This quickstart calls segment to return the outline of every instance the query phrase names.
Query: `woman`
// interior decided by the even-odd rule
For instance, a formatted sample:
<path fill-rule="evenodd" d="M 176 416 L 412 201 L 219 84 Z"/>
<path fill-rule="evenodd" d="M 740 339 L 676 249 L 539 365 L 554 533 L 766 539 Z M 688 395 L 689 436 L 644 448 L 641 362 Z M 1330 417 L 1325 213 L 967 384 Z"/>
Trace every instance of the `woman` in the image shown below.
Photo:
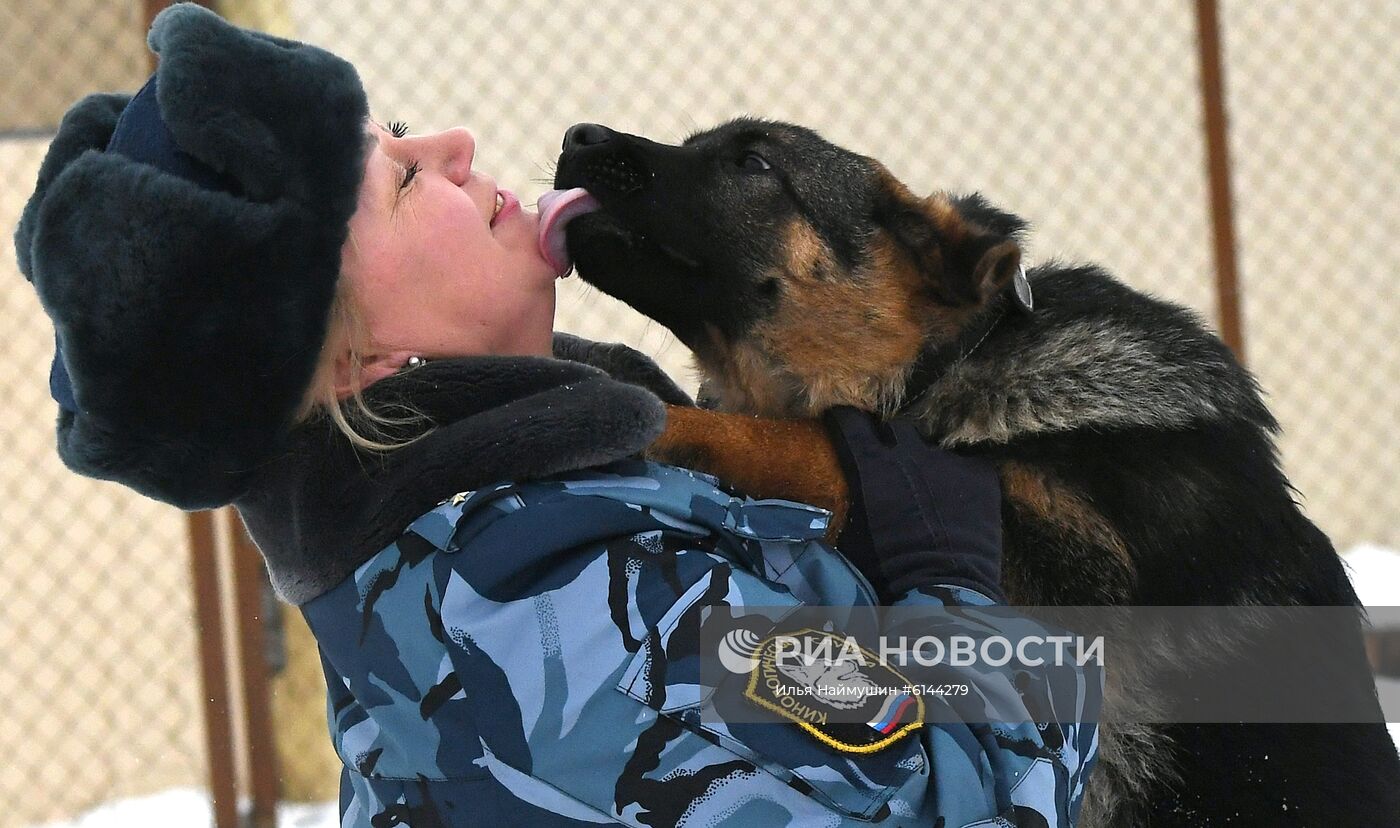
<path fill-rule="evenodd" d="M 698 620 L 708 608 L 899 605 L 926 608 L 987 606 L 999 600 L 999 489 L 990 468 L 922 444 L 905 425 L 878 426 L 860 412 L 834 411 L 827 423 L 854 492 L 842 556 L 821 544 L 827 513 L 799 504 L 744 499 L 701 475 L 637 459 L 664 426 L 663 403 L 689 400 L 639 353 L 553 334 L 554 280 L 567 270 L 560 239 L 579 194 L 556 198 L 539 218 L 473 167 L 474 142 L 464 129 L 419 137 L 369 120 L 363 91 L 351 66 L 318 48 L 234 28 L 199 6 L 177 5 L 157 17 L 148 40 L 162 62 L 137 95 L 90 95 L 66 114 L 15 236 L 20 263 L 55 323 L 59 453 L 70 467 L 191 510 L 235 503 L 265 557 L 279 595 L 301 608 L 321 644 L 334 742 L 343 761 L 343 825 L 856 825 L 1071 824 L 1095 752 L 1094 726 L 1077 722 L 1097 714 L 1098 672 L 1069 672 L 1072 715 L 1037 727 L 1029 710 L 1060 710 L 1065 698 L 1010 682 L 1044 686 L 1049 675 L 960 673 L 976 690 L 967 722 L 954 702 L 928 699 L 929 715 L 839 728 L 715 715 L 712 686 L 695 673 Z M 994 696 L 1015 704 L 1007 725 L 978 723 Z"/>

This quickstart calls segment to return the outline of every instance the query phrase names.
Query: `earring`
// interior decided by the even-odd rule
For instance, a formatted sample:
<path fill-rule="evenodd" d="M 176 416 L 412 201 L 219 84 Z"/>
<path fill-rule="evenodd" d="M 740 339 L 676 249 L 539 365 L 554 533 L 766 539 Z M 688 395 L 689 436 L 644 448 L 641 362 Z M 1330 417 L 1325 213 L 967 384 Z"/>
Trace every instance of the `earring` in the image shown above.
<path fill-rule="evenodd" d="M 410 356 L 405 363 L 402 370 L 409 370 L 420 367 L 425 364 L 426 364 L 427 360 L 420 356 Z"/>

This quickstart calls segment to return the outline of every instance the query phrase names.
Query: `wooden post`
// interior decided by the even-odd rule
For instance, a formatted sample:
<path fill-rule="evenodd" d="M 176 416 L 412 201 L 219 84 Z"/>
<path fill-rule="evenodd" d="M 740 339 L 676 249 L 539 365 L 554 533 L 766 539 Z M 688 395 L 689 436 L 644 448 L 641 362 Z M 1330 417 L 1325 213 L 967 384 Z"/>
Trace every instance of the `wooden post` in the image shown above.
<path fill-rule="evenodd" d="M 215 828 L 238 828 L 236 779 L 233 737 L 231 727 L 227 659 L 218 568 L 218 555 L 213 511 L 190 513 L 187 518 L 191 577 L 193 586 L 203 704 L 208 780 Z"/>
<path fill-rule="evenodd" d="M 1245 352 L 1228 147 L 1228 131 L 1224 95 L 1225 86 L 1217 0 L 1197 0 L 1195 5 L 1206 147 L 1206 161 L 1211 215 L 1219 323 L 1222 338 L 1242 363 L 1245 359 Z"/>
<path fill-rule="evenodd" d="M 277 821 L 276 810 L 280 794 L 276 746 L 272 728 L 270 685 L 267 657 L 263 598 L 266 580 L 261 556 L 234 508 L 224 509 L 231 551 L 235 614 L 234 633 L 240 670 L 242 710 L 239 711 L 245 737 L 244 768 L 251 801 L 249 824 L 255 828 L 274 828 Z"/>

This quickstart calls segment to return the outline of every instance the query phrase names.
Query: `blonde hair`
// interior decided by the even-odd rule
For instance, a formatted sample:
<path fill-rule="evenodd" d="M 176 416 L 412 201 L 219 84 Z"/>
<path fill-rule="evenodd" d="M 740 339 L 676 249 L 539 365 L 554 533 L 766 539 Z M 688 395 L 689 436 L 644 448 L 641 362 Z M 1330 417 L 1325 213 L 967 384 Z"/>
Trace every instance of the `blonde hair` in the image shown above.
<path fill-rule="evenodd" d="M 407 404 L 395 403 L 387 406 L 371 407 L 365 400 L 361 386 L 364 365 L 363 356 L 372 341 L 348 279 L 340 278 L 329 313 L 327 332 L 315 374 L 297 415 L 298 424 L 324 416 L 358 449 L 374 452 L 385 452 L 404 447 L 427 435 L 432 428 L 423 428 L 431 422 L 427 415 Z M 353 393 L 341 400 L 336 387 L 337 359 L 348 350 L 349 356 L 349 381 Z"/>

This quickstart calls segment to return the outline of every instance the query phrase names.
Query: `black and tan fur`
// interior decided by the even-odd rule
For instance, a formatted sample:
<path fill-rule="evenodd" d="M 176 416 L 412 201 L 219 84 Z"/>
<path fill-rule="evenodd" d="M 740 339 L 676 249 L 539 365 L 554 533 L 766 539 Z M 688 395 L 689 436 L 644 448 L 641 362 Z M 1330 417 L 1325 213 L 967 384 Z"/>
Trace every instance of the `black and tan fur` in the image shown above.
<path fill-rule="evenodd" d="M 1252 378 L 1191 312 L 1131 290 L 1097 267 L 1047 264 L 1029 269 L 1036 310 L 1020 313 L 1004 290 L 1020 265 L 1022 221 L 974 196 L 914 196 L 877 162 L 834 146 L 801 127 L 742 118 L 669 147 L 595 126 L 570 132 L 554 184 L 587 187 L 604 208 L 571 224 L 567 241 L 583 279 L 668 326 L 694 353 L 703 377 L 702 410 L 676 410 L 654 454 L 705 468 L 760 496 L 783 495 L 844 508 L 844 486 L 814 416 L 838 403 L 912 416 L 941 444 L 991 456 L 1001 468 L 1005 497 L 1004 587 L 1013 602 L 1028 605 L 1355 605 L 1356 597 L 1329 540 L 1299 511 L 1279 465 L 1272 437 L 1278 430 Z M 1400 760 L 1381 725 L 1154 725 L 1154 677 L 1192 657 L 1177 644 L 1138 641 L 1133 656 L 1110 672 L 1099 768 L 1091 781 L 1080 824 L 1097 826 L 1308 825 L 1400 825 Z M 1359 632 L 1342 660 L 1356 669 L 1336 677 L 1342 692 L 1372 694 Z M 930 379 L 909 384 L 921 357 L 940 367 Z"/>

